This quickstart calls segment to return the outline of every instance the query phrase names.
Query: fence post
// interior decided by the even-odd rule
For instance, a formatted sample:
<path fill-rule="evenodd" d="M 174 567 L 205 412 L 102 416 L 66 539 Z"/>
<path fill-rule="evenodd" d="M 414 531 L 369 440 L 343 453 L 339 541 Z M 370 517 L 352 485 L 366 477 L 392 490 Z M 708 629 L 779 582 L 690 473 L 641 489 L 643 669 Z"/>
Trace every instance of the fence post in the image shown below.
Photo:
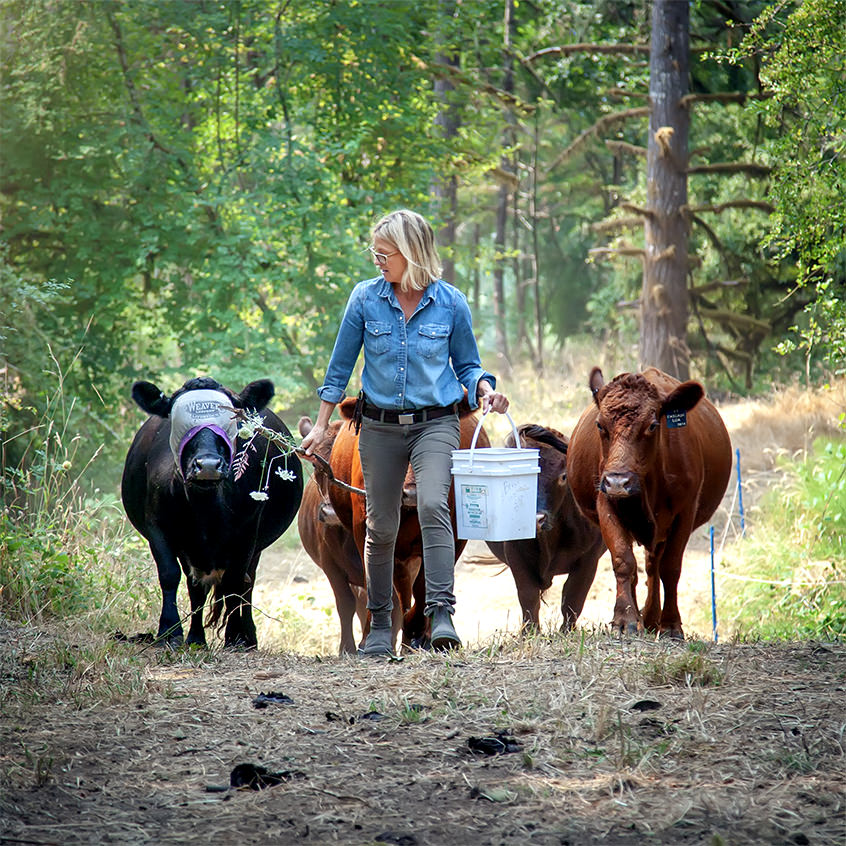
<path fill-rule="evenodd" d="M 711 588 L 712 610 L 712 619 L 713 639 L 716 644 L 718 640 L 716 602 L 715 583 L 715 559 L 714 536 L 714 528 L 712 524 L 709 528 L 710 542 L 711 570 Z"/>
<path fill-rule="evenodd" d="M 741 468 L 740 453 L 739 447 L 736 450 L 736 463 L 738 498 L 741 527 L 741 537 L 745 537 L 745 519 L 742 492 Z"/>

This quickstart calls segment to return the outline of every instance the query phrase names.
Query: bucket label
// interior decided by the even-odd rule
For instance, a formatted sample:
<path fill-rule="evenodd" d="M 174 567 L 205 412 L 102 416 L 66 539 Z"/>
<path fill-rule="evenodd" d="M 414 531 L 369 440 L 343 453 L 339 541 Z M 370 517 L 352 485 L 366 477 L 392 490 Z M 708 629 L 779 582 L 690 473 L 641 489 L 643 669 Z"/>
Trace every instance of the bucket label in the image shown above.
<path fill-rule="evenodd" d="M 487 487 L 482 485 L 473 485 L 461 484 L 463 525 L 469 528 L 488 528 Z"/>

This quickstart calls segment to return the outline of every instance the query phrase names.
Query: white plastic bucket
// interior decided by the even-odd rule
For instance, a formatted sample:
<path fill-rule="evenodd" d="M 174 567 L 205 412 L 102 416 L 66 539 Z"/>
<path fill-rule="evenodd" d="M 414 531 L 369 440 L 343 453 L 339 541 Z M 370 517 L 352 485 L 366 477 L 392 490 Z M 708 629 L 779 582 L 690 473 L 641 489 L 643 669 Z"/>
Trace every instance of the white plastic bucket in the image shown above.
<path fill-rule="evenodd" d="M 452 473 L 454 480 L 457 532 L 458 538 L 500 541 L 536 537 L 537 479 L 539 472 L 539 450 L 519 447 L 520 442 L 516 427 L 510 415 L 506 415 L 512 427 L 515 443 L 515 448 L 475 448 L 486 411 L 477 426 L 469 449 L 452 451 Z"/>

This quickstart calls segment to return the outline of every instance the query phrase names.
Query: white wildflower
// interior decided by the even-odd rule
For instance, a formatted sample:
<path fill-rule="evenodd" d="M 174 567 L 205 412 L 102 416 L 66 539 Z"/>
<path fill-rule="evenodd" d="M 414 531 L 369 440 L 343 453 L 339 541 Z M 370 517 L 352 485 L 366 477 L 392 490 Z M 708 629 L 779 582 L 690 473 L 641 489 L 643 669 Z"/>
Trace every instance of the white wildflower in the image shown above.
<path fill-rule="evenodd" d="M 269 494 L 263 491 L 253 491 L 249 494 L 252 499 L 259 501 L 267 501 L 269 498 Z"/>
<path fill-rule="evenodd" d="M 277 468 L 275 475 L 277 475 L 281 480 L 286 481 L 295 481 L 296 477 L 295 473 L 293 471 L 286 469 L 281 468 Z"/>

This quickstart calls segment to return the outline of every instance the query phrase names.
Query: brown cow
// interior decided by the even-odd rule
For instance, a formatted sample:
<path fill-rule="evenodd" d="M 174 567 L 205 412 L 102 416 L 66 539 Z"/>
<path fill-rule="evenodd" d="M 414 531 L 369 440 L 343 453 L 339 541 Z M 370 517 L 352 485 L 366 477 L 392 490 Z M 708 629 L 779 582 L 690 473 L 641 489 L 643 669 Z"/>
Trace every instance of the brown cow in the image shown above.
<path fill-rule="evenodd" d="M 729 481 L 732 462 L 730 439 L 719 413 L 704 396 L 704 388 L 696 381 L 681 382 L 652 367 L 638 374 L 623 373 L 605 386 L 600 368 L 593 368 L 588 382 L 595 402 L 582 414 L 570 439 L 568 453 L 569 483 L 578 506 L 591 521 L 598 524 L 611 554 L 617 585 L 616 601 L 612 626 L 622 632 L 636 632 L 639 627 L 675 638 L 684 638 L 677 600 L 677 591 L 684 551 L 692 530 L 705 523 L 718 507 Z M 632 548 L 634 541 L 644 546 L 646 556 L 647 597 L 641 616 L 636 599 L 637 567 Z M 660 600 L 659 578 L 664 592 L 663 609 Z"/>
<path fill-rule="evenodd" d="M 396 637 L 399 622 L 402 628 L 404 644 L 425 644 L 427 621 L 424 615 L 424 592 L 422 535 L 416 509 L 411 507 L 416 489 L 411 473 L 406 479 L 399 529 L 395 549 L 394 578 L 394 624 Z M 331 468 L 337 479 L 357 488 L 363 488 L 364 484 L 358 449 L 358 438 L 351 423 L 341 426 L 331 451 Z M 332 504 L 342 524 L 352 532 L 359 555 L 363 558 L 366 523 L 365 498 L 332 484 L 329 493 Z M 460 431 L 460 448 L 468 449 L 478 420 L 465 399 L 459 405 Z M 350 422 L 355 404 L 355 398 L 347 398 L 338 407 L 341 417 Z M 491 443 L 483 428 L 478 435 L 477 447 L 487 447 Z M 449 499 L 454 532 L 456 529 L 454 495 L 451 489 Z M 456 539 L 456 561 L 467 541 Z"/>
<path fill-rule="evenodd" d="M 522 446 L 539 449 L 539 466 L 537 505 L 537 532 L 535 538 L 498 542 L 488 541 L 488 546 L 497 557 L 508 565 L 514 578 L 523 615 L 523 628 L 538 631 L 541 594 L 551 586 L 554 576 L 568 574 L 562 590 L 561 607 L 563 618 L 562 632 L 571 630 L 575 625 L 595 576 L 598 560 L 606 549 L 600 531 L 581 514 L 574 501 L 567 477 L 567 438 L 559 431 L 533 424 L 523 424 L 518 429 Z M 511 433 L 506 440 L 506 446 L 514 446 L 514 437 Z"/>
<path fill-rule="evenodd" d="M 329 477 L 320 463 L 315 463 L 314 473 L 305 486 L 302 502 L 298 514 L 298 526 L 300 538 L 305 551 L 326 575 L 332 588 L 341 629 L 339 654 L 356 653 L 356 646 L 353 631 L 353 619 L 356 614 L 364 632 L 367 617 L 364 569 L 351 532 L 339 520 L 329 498 Z M 327 429 L 327 438 L 315 447 L 315 453 L 328 461 L 334 439 L 342 425 L 342 421 L 333 421 Z M 304 437 L 310 432 L 313 424 L 310 418 L 304 417 L 299 420 L 299 434 Z"/>

